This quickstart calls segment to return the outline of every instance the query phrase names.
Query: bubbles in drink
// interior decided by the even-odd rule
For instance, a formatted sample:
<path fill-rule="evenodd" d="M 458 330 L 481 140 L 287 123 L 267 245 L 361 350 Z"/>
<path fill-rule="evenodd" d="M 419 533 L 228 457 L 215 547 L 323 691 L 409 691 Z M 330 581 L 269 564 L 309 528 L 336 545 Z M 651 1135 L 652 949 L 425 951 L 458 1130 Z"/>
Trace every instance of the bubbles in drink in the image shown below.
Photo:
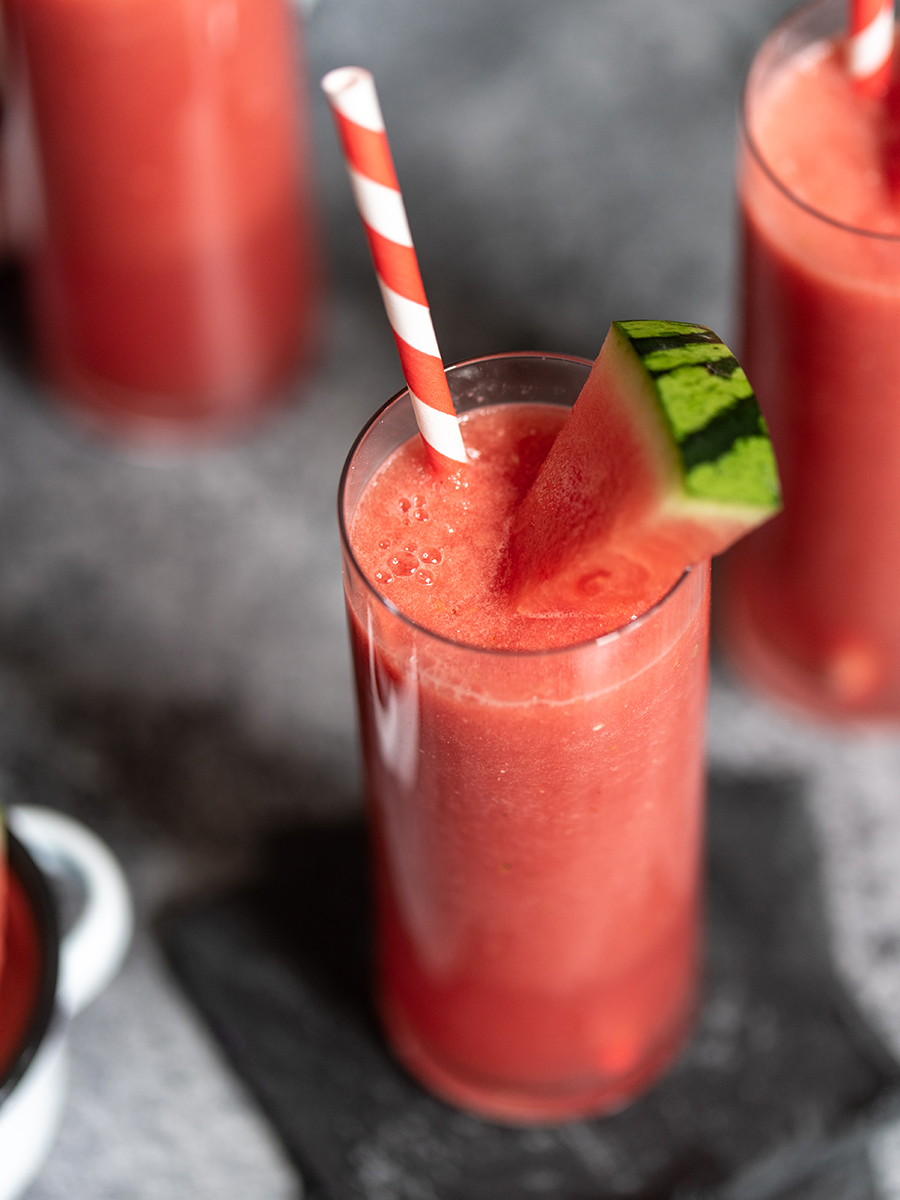
<path fill-rule="evenodd" d="M 414 575 L 419 565 L 418 560 L 414 554 L 407 551 L 400 551 L 391 557 L 388 564 L 389 568 L 398 575 Z"/>
<path fill-rule="evenodd" d="M 542 418 L 514 419 L 510 430 L 492 435 L 490 422 L 470 423 L 467 450 L 475 439 L 477 449 L 485 449 L 477 465 L 434 478 L 423 468 L 420 440 L 412 439 L 384 464 L 376 476 L 377 486 L 366 489 L 351 527 L 352 542 L 359 550 L 359 564 L 375 586 L 413 620 L 448 637 L 488 645 L 519 643 L 522 631 L 534 624 L 531 617 L 507 614 L 508 602 L 496 579 L 506 543 L 505 534 L 471 538 L 466 531 L 499 530 L 519 496 L 520 484 L 552 442 L 564 417 L 563 410 L 541 404 Z M 520 425 L 528 443 L 527 454 L 519 451 Z M 509 468 L 508 450 L 523 461 Z M 544 621 L 532 640 L 545 637 Z M 498 620 L 503 635 L 495 638 Z"/>

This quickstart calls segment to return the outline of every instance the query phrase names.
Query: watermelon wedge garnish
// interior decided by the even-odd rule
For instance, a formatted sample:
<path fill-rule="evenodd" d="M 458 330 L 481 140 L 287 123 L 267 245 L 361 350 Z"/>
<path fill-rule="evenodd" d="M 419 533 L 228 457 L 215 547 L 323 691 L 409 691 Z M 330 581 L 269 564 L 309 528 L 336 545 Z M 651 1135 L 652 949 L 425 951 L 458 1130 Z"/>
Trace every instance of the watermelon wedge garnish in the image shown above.
<path fill-rule="evenodd" d="M 766 426 L 750 384 L 730 350 L 705 326 L 665 321 L 614 321 L 580 396 L 516 514 L 510 535 L 507 582 L 518 610 L 536 615 L 592 610 L 608 612 L 612 628 L 631 619 L 667 593 L 688 565 L 719 553 L 780 509 L 780 491 L 776 465 Z"/>

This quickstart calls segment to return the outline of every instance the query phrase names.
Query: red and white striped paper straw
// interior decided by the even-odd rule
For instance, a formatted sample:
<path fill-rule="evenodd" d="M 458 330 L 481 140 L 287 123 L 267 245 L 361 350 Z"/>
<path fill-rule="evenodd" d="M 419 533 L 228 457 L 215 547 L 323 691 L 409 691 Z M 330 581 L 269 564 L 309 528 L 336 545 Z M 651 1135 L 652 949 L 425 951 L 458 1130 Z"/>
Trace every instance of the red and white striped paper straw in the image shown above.
<path fill-rule="evenodd" d="M 383 121 L 372 73 L 357 67 L 343 67 L 329 72 L 321 81 L 335 119 L 354 195 L 366 234 L 387 314 L 392 328 L 421 435 L 438 469 L 446 470 L 451 462 L 467 462 L 466 452 L 444 372 Z"/>
<path fill-rule="evenodd" d="M 894 38 L 894 0 L 850 0 L 847 50 L 848 68 L 857 89 L 864 94 L 879 96 L 884 94 L 890 81 Z"/>

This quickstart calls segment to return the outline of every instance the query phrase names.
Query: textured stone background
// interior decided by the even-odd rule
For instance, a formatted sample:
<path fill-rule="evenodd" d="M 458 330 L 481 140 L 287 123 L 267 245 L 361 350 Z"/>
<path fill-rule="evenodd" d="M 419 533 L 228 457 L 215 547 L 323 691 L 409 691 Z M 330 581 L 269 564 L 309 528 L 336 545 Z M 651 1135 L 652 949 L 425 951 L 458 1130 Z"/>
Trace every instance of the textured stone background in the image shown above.
<path fill-rule="evenodd" d="M 72 1093 L 59 1143 L 27 1200 L 194 1200 L 294 1196 L 298 1186 L 267 1131 L 160 963 L 148 922 L 163 903 L 252 866 L 256 833 L 304 814 L 347 812 L 357 804 L 352 706 L 340 591 L 333 493 L 344 454 L 363 419 L 401 383 L 398 368 L 323 98 L 308 85 L 327 282 L 320 361 L 296 388 L 297 403 L 240 445 L 151 461 L 95 442 L 59 418 L 11 368 L 0 370 L 0 754 L 9 796 L 66 805 L 108 836 L 129 867 L 143 916 L 137 944 L 121 979 L 72 1028 Z M 673 316 L 733 332 L 731 169 L 739 82 L 758 41 L 788 5 L 774 0 L 322 0 L 305 23 L 309 80 L 351 61 L 376 73 L 440 342 L 447 359 L 503 349 L 540 348 L 595 355 L 611 317 Z M 823 848 L 837 960 L 865 1008 L 900 1054 L 900 740 L 892 735 L 838 736 L 787 718 L 717 675 L 713 692 L 710 756 L 719 768 L 791 770 L 804 776 Z M 900 1196 L 900 1136 L 888 1129 L 868 1150 L 873 1180 L 884 1197 Z"/>

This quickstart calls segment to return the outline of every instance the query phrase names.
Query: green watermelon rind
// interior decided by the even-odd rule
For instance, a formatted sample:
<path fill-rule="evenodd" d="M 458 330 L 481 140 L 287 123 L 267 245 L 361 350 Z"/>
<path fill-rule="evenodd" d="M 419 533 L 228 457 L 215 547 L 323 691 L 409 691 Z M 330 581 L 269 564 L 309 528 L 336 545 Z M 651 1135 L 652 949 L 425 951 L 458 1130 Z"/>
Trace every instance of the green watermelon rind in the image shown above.
<path fill-rule="evenodd" d="M 666 321 L 614 321 L 604 353 L 615 355 L 617 366 L 644 401 L 634 405 L 634 415 L 656 453 L 661 472 L 667 477 L 662 510 L 667 514 L 715 524 L 719 520 L 749 529 L 769 518 L 782 507 L 777 468 L 766 425 L 749 381 L 727 346 L 706 326 Z"/>
<path fill-rule="evenodd" d="M 507 575 L 504 580 L 520 612 L 535 615 L 586 610 L 586 605 L 620 605 L 633 588 L 635 605 L 664 596 L 687 566 L 720 553 L 780 509 L 780 492 L 776 465 L 766 426 L 749 382 L 726 345 L 706 326 L 664 321 L 615 321 L 579 397 L 519 508 L 510 531 Z M 628 573 L 634 567 L 640 575 L 640 585 Z"/>

